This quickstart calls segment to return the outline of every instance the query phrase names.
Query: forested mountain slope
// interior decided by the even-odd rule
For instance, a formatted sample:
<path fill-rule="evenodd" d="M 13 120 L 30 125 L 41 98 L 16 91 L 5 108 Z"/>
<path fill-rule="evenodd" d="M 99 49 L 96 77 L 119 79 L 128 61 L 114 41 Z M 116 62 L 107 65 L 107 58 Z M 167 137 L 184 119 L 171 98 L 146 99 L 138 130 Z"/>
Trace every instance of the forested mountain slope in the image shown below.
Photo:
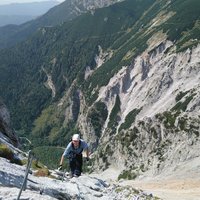
<path fill-rule="evenodd" d="M 95 0 L 97 1 L 89 0 L 80 1 L 78 0 L 65 0 L 64 2 L 56 6 L 51 9 L 45 14 L 41 16 L 36 19 L 17 26 L 18 25 L 8 25 L 4 27 L 0 27 L 0 49 L 10 47 L 26 39 L 37 31 L 37 29 L 41 28 L 42 27 L 49 27 L 58 25 L 63 23 L 63 22 L 71 20 L 76 17 L 88 11 L 94 12 L 95 8 L 99 8 L 111 5 L 111 4 L 122 1 L 120 0 Z"/>

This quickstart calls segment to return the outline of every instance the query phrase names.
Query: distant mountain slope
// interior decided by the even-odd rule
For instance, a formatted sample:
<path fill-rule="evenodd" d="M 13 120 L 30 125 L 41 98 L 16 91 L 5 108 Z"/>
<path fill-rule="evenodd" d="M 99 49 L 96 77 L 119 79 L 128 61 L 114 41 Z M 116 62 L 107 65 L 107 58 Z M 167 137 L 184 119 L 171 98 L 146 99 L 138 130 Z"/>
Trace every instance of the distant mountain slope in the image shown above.
<path fill-rule="evenodd" d="M 9 15 L 11 16 L 5 15 L 0 15 L 0 27 L 7 26 L 5 25 L 12 24 L 19 25 L 26 22 L 36 18 L 38 16 L 24 15 Z"/>
<path fill-rule="evenodd" d="M 60 3 L 56 1 L 44 1 L 46 2 L 42 2 L 24 3 L 17 3 L 2 5 L 0 5 L 0 27 L 9 24 L 14 24 L 18 25 L 35 18 L 46 13 L 49 9 Z"/>
<path fill-rule="evenodd" d="M 0 5 L 0 15 L 9 15 L 7 16 L 16 15 L 25 15 L 38 16 L 43 14 L 49 10 L 52 7 L 58 4 L 59 4 L 59 2 L 55 0 L 51 1 L 43 1 L 39 2 L 23 3 L 15 3 L 3 5 Z"/>
<path fill-rule="evenodd" d="M 46 26 L 53 26 L 58 25 L 66 21 L 68 21 L 89 10 L 93 10 L 96 8 L 98 8 L 110 5 L 117 2 L 121 1 L 123 0 L 95 0 L 97 1 L 89 0 L 82 1 L 76 0 L 67 0 L 62 3 L 49 10 L 46 14 L 36 19 L 21 25 L 17 26 L 12 26 L 0 27 L 0 49 L 12 46 L 21 41 L 22 41 L 34 33 L 38 28 Z"/>

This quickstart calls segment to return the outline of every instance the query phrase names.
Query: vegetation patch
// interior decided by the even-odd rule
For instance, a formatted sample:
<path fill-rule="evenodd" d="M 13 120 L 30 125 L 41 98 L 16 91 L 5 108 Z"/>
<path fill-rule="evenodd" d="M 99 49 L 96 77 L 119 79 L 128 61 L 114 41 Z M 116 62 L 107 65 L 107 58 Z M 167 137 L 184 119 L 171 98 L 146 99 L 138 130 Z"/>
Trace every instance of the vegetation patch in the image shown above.
<path fill-rule="evenodd" d="M 39 161 L 37 165 L 35 163 L 36 168 L 38 168 L 38 166 L 42 167 L 40 163 L 40 162 L 45 164 L 48 168 L 53 169 L 57 168 L 59 164 L 60 160 L 61 157 L 64 151 L 64 149 L 60 147 L 46 146 L 40 146 L 42 147 L 37 147 L 33 149 L 33 152 L 38 161 Z M 64 165 L 64 167 L 67 167 L 66 159 Z"/>
<path fill-rule="evenodd" d="M 141 107 L 140 109 L 135 109 L 130 112 L 129 113 L 126 117 L 125 120 L 126 121 L 122 124 L 121 125 L 119 129 L 120 132 L 123 128 L 125 130 L 131 127 L 131 126 L 135 121 L 137 114 L 141 111 Z"/>
<path fill-rule="evenodd" d="M 84 174 L 85 172 L 89 173 L 92 173 L 94 170 L 93 166 L 94 160 L 94 158 L 90 158 L 92 159 L 88 159 L 90 160 L 88 161 L 83 160 L 83 166 L 82 166 Z"/>
<path fill-rule="evenodd" d="M 182 118 L 179 118 L 178 124 L 180 128 L 180 130 L 186 130 L 187 132 L 186 128 L 187 124 L 187 121 L 188 119 L 184 117 L 180 117 Z"/>
<path fill-rule="evenodd" d="M 36 140 L 35 142 L 35 146 L 43 145 L 45 144 L 54 143 L 54 142 L 58 135 L 61 136 L 61 130 L 62 124 L 64 120 L 64 113 L 63 115 L 56 110 L 56 106 L 52 105 L 42 111 L 41 115 L 36 119 L 34 123 L 34 127 L 32 133 L 32 137 L 36 139 L 32 141 Z M 37 141 L 36 137 L 37 138 L 39 138 Z"/>
<path fill-rule="evenodd" d="M 175 111 L 180 111 L 178 112 L 183 111 L 185 112 L 187 108 L 188 105 L 193 98 L 196 94 L 193 94 L 190 96 L 185 97 L 185 100 L 182 102 L 180 101 L 170 110 Z"/>
<path fill-rule="evenodd" d="M 6 158 L 6 159 L 10 160 L 11 163 L 14 163 L 19 165 L 23 165 L 23 163 L 14 153 L 6 144 L 0 144 L 0 157 Z"/>
<path fill-rule="evenodd" d="M 165 161 L 165 159 L 164 155 L 165 151 L 168 147 L 169 146 L 171 145 L 171 141 L 169 140 L 167 140 L 163 142 L 162 141 L 161 145 L 160 145 L 156 147 L 155 147 L 154 151 L 156 156 L 159 158 L 157 159 L 161 162 L 158 164 L 158 169 L 160 165 L 160 163 Z"/>
<path fill-rule="evenodd" d="M 198 45 L 199 43 L 200 38 L 199 34 L 200 28 L 200 20 L 197 20 L 194 26 L 191 30 L 186 30 L 188 31 L 183 32 L 181 40 L 177 43 L 178 49 L 180 51 L 184 51 L 188 49 L 189 47 L 190 49 Z"/>
<path fill-rule="evenodd" d="M 118 180 L 122 179 L 133 180 L 138 176 L 138 172 L 134 172 L 133 170 L 123 170 L 121 174 L 118 176 Z"/>
<path fill-rule="evenodd" d="M 112 148 L 110 144 L 105 144 L 104 147 L 97 148 L 99 149 L 97 150 L 98 152 L 96 160 L 100 160 L 101 159 L 103 163 L 103 166 L 100 168 L 103 170 L 107 169 L 109 167 L 110 163 L 108 159 L 108 158 L 112 156 L 113 152 Z"/>
<path fill-rule="evenodd" d="M 190 91 L 183 92 L 182 91 L 180 92 L 179 93 L 176 97 L 175 99 L 177 103 L 179 101 Z"/>
<path fill-rule="evenodd" d="M 177 115 L 178 114 L 173 114 L 173 113 L 169 111 L 165 111 L 163 114 L 163 118 L 164 116 L 163 121 L 163 122 L 166 128 L 173 128 L 174 126 Z"/>
<path fill-rule="evenodd" d="M 196 29 L 194 29 L 196 21 L 199 20 L 199 12 L 200 2 L 197 0 L 185 1 L 187 0 L 179 0 L 171 2 L 170 9 L 177 14 L 172 17 L 165 23 L 162 25 L 164 32 L 168 32 L 168 34 L 169 40 L 174 41 L 182 41 L 179 43 L 177 42 L 177 51 L 184 50 L 180 48 L 185 41 L 183 40 L 179 40 L 183 37 L 183 33 L 186 31 L 191 30 L 189 37 L 188 36 L 187 41 L 189 38 L 194 39 L 196 38 L 199 39 L 199 35 L 197 30 L 196 32 Z M 172 25 L 176 26 L 174 27 L 176 28 L 171 28 Z"/>
<path fill-rule="evenodd" d="M 113 108 L 109 117 L 108 129 L 109 128 L 116 128 L 116 127 L 118 123 L 118 118 L 119 118 L 118 114 L 120 111 L 121 102 L 119 96 L 119 95 L 116 96 L 115 105 L 114 104 Z"/>
<path fill-rule="evenodd" d="M 102 102 L 97 102 L 94 106 L 90 111 L 88 115 L 88 119 L 89 118 L 92 125 L 95 131 L 96 136 L 99 137 L 101 136 L 101 130 L 103 126 L 108 115 L 108 113 L 106 105 Z"/>

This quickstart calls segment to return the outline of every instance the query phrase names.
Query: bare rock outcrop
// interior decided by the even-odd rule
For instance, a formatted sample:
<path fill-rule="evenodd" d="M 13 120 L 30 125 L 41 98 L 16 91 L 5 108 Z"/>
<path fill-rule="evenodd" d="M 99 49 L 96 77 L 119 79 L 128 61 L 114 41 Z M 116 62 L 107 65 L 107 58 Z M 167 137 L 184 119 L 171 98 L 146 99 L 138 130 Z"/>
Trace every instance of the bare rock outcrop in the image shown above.
<path fill-rule="evenodd" d="M 19 141 L 17 136 L 15 132 L 11 126 L 10 115 L 8 110 L 4 103 L 3 103 L 1 99 L 0 102 L 0 135 L 1 133 L 0 137 L 3 137 L 7 139 L 7 141 L 14 145 L 16 147 L 20 146 L 19 145 Z"/>

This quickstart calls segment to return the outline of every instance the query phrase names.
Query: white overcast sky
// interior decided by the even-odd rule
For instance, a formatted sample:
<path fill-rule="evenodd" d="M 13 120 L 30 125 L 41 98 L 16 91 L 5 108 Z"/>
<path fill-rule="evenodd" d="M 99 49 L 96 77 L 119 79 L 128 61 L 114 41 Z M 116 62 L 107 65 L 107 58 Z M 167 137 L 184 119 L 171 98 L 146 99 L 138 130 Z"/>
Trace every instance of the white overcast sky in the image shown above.
<path fill-rule="evenodd" d="M 52 1 L 50 0 L 0 0 L 0 5 L 3 5 L 13 3 L 18 3 L 33 2 L 37 2 L 48 1 Z M 62 2 L 65 0 L 57 0 L 56 1 Z"/>

